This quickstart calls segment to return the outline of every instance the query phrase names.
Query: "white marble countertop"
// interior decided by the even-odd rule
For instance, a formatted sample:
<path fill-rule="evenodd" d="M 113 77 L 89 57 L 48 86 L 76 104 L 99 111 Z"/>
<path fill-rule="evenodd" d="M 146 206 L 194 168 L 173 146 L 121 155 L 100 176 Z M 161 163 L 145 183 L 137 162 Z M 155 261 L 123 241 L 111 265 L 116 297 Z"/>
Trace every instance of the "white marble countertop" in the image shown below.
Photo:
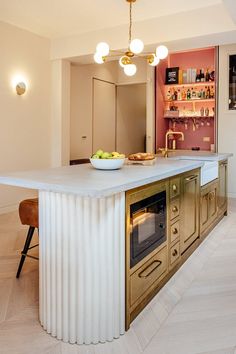
<path fill-rule="evenodd" d="M 169 153 L 169 158 L 174 159 L 192 160 L 211 161 L 221 161 L 233 156 L 233 154 L 231 153 L 217 153 L 206 151 L 202 151 L 182 150 L 177 150 Z"/>
<path fill-rule="evenodd" d="M 8 173 L 0 175 L 0 183 L 15 186 L 64 193 L 71 193 L 83 196 L 94 197 L 101 197 L 124 191 L 173 176 L 197 168 L 203 167 L 203 162 L 191 160 L 180 160 L 157 158 L 155 164 L 151 166 L 129 165 L 125 165 L 119 170 L 96 170 L 89 164 L 78 165 L 42 170 L 15 172 Z"/>

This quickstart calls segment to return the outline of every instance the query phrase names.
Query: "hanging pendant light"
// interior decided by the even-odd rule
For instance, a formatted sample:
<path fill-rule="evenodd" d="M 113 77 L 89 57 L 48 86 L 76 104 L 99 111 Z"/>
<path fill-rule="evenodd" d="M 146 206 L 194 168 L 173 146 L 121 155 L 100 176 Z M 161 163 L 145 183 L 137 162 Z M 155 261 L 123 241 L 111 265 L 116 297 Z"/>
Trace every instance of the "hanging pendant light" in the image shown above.
<path fill-rule="evenodd" d="M 120 66 L 124 69 L 124 73 L 128 76 L 132 76 L 136 74 L 137 68 L 135 64 L 132 61 L 134 57 L 139 57 L 145 59 L 149 65 L 154 66 L 158 65 L 159 61 L 167 57 L 168 55 L 168 51 L 167 46 L 161 45 L 156 48 L 156 53 L 143 53 L 144 45 L 142 41 L 138 38 L 132 39 L 132 6 L 137 0 L 126 0 L 129 4 L 129 36 L 128 47 L 127 51 L 123 53 L 119 51 L 113 50 L 111 51 L 108 44 L 106 42 L 102 42 L 98 43 L 94 57 L 95 62 L 99 64 L 103 64 L 109 56 L 110 52 L 119 55 L 121 54 L 119 61 Z"/>

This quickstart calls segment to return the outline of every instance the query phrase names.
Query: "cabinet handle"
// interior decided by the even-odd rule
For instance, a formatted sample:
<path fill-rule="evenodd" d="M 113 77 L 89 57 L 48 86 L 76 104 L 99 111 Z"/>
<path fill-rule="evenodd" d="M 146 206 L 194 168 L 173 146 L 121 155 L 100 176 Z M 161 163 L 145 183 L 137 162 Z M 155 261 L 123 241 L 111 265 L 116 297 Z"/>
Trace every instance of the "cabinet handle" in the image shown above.
<path fill-rule="evenodd" d="M 172 232 L 174 235 L 178 234 L 178 229 L 176 228 L 174 228 Z"/>
<path fill-rule="evenodd" d="M 174 257 L 178 255 L 178 253 L 177 249 L 174 249 L 173 253 L 172 251 L 172 256 Z"/>
<path fill-rule="evenodd" d="M 197 178 L 197 175 L 193 175 L 184 179 L 187 181 L 187 182 L 193 180 Z"/>
<path fill-rule="evenodd" d="M 177 206 L 175 206 L 172 208 L 172 212 L 177 212 L 178 210 Z"/>
<path fill-rule="evenodd" d="M 149 265 L 140 273 L 139 274 L 138 276 L 141 278 L 146 278 L 152 274 L 162 263 L 163 262 L 159 260 L 155 260 Z M 147 273 L 144 273 L 154 264 L 155 264 L 157 265 L 153 268 Z"/>
<path fill-rule="evenodd" d="M 173 184 L 172 189 L 173 191 L 177 191 L 177 187 L 176 184 Z"/>

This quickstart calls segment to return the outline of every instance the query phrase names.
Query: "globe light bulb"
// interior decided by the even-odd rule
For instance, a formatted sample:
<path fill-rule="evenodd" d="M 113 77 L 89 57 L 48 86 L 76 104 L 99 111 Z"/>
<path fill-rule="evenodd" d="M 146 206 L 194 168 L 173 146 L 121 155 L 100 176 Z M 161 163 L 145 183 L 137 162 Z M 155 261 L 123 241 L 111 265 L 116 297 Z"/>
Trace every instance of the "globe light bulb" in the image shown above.
<path fill-rule="evenodd" d="M 103 64 L 104 62 L 103 56 L 99 55 L 101 54 L 97 52 L 94 54 L 94 61 L 98 64 Z"/>
<path fill-rule="evenodd" d="M 143 51 L 144 47 L 144 46 L 143 42 L 139 39 L 133 39 L 130 44 L 130 51 L 135 54 L 139 54 Z"/>
<path fill-rule="evenodd" d="M 161 59 L 165 59 L 168 55 L 168 50 L 166 46 L 162 45 L 161 45 L 159 46 L 158 46 L 156 50 L 156 54 L 157 58 Z"/>
<path fill-rule="evenodd" d="M 148 61 L 149 65 L 153 66 L 157 66 L 160 60 L 155 54 L 152 54 L 152 55 L 151 59 L 150 57 Z"/>
<path fill-rule="evenodd" d="M 127 76 L 131 76 L 135 75 L 135 74 L 137 70 L 136 65 L 134 64 L 128 64 L 127 65 L 126 64 L 124 68 L 124 72 Z"/>
<path fill-rule="evenodd" d="M 107 56 L 109 53 L 109 46 L 108 44 L 104 42 L 100 42 L 100 44 L 99 42 L 96 48 L 96 52 L 99 53 L 100 56 Z"/>
<path fill-rule="evenodd" d="M 124 68 L 127 64 L 131 64 L 131 59 L 127 56 L 123 56 L 119 59 L 119 63 L 122 68 Z"/>

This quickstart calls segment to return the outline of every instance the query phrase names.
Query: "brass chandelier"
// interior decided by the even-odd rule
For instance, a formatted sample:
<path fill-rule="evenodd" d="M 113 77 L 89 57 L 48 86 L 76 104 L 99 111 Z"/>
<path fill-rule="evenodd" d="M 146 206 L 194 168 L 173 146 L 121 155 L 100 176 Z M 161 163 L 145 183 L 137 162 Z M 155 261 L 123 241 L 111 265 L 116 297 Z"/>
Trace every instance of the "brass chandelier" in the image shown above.
<path fill-rule="evenodd" d="M 103 64 L 107 59 L 109 57 L 116 57 L 121 55 L 119 62 L 120 66 L 124 69 L 124 73 L 129 76 L 135 75 L 137 68 L 133 61 L 133 57 L 140 57 L 145 59 L 149 65 L 154 66 L 158 65 L 160 59 L 166 58 L 168 54 L 168 50 L 166 46 L 161 45 L 156 48 L 156 53 L 147 53 L 143 52 L 144 46 L 143 42 L 139 39 L 132 39 L 132 5 L 137 0 L 126 0 L 129 4 L 129 34 L 128 47 L 127 51 L 123 52 L 115 50 L 110 50 L 108 43 L 102 42 L 98 43 L 96 48 L 96 52 L 94 55 L 94 61 L 99 64 Z"/>

